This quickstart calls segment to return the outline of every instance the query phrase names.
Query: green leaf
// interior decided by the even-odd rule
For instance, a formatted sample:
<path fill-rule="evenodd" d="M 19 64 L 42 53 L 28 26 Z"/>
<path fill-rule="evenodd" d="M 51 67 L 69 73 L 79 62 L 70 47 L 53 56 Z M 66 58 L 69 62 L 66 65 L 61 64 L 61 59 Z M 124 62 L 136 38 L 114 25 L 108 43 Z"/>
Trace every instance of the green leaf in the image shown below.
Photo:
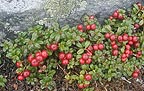
<path fill-rule="evenodd" d="M 37 39 L 38 37 L 37 33 L 33 33 L 32 35 L 32 39 L 33 41 Z"/>
<path fill-rule="evenodd" d="M 86 49 L 89 45 L 90 47 L 90 41 L 86 41 L 85 43 L 85 47 Z"/>
<path fill-rule="evenodd" d="M 77 55 L 78 53 L 79 55 L 83 53 L 84 53 L 84 49 L 80 49 L 77 51 Z"/>
<path fill-rule="evenodd" d="M 144 20 L 142 20 L 139 22 L 139 26 L 140 24 L 141 26 L 144 24 Z"/>

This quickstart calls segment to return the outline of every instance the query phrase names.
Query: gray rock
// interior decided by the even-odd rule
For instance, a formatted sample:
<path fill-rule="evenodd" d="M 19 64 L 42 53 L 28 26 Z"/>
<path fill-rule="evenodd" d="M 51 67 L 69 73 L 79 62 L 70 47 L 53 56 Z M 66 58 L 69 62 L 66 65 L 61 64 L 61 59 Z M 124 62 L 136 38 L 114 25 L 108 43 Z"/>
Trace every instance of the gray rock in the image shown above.
<path fill-rule="evenodd" d="M 15 34 L 18 32 L 25 30 L 29 27 L 38 23 L 43 24 L 47 24 L 45 25 L 50 26 L 53 22 L 58 20 L 61 26 L 68 24 L 73 25 L 75 25 L 82 22 L 81 21 L 80 18 L 86 13 L 89 15 L 96 15 L 96 16 L 100 22 L 101 23 L 103 23 L 103 20 L 109 16 L 115 10 L 119 8 L 121 8 L 125 9 L 130 7 L 133 3 L 140 2 L 144 3 L 144 0 L 0 0 L 0 41 L 6 36 L 6 38 L 13 38 L 14 34 Z"/>

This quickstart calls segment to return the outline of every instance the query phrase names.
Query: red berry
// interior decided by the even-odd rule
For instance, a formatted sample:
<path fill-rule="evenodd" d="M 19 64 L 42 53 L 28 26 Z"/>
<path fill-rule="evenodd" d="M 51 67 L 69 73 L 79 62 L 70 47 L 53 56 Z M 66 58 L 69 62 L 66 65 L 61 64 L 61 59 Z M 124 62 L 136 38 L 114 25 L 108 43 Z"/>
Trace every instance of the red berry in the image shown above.
<path fill-rule="evenodd" d="M 96 25 L 95 24 L 91 24 L 90 26 L 91 30 L 95 30 L 96 29 Z"/>
<path fill-rule="evenodd" d="M 94 43 L 93 48 L 95 51 L 99 50 L 98 47 L 98 46 L 99 45 L 95 44 Z"/>
<path fill-rule="evenodd" d="M 138 37 L 137 36 L 133 36 L 133 37 L 132 41 L 135 42 L 139 41 L 138 40 Z"/>
<path fill-rule="evenodd" d="M 113 46 L 112 44 L 112 49 L 118 49 L 118 47 L 115 43 Z"/>
<path fill-rule="evenodd" d="M 93 47 L 92 46 L 88 46 L 87 50 L 91 52 L 93 52 Z"/>
<path fill-rule="evenodd" d="M 136 53 L 136 57 L 139 58 L 142 56 L 137 54 Z"/>
<path fill-rule="evenodd" d="M 133 71 L 137 73 L 140 74 L 140 70 L 139 69 L 137 69 L 135 70 Z"/>
<path fill-rule="evenodd" d="M 105 36 L 105 38 L 110 38 L 111 34 L 110 36 L 110 33 L 106 33 Z"/>
<path fill-rule="evenodd" d="M 119 12 L 115 11 L 112 16 L 115 18 L 118 18 L 119 14 Z"/>
<path fill-rule="evenodd" d="M 126 58 L 127 57 L 126 54 L 122 54 L 121 57 L 122 58 Z"/>
<path fill-rule="evenodd" d="M 98 48 L 99 50 L 103 50 L 104 49 L 104 45 L 101 43 L 102 44 L 98 44 Z"/>
<path fill-rule="evenodd" d="M 84 85 L 82 84 L 78 84 L 78 88 L 83 89 L 84 87 Z"/>
<path fill-rule="evenodd" d="M 82 55 L 82 59 L 85 60 L 87 60 L 89 57 L 86 53 Z"/>
<path fill-rule="evenodd" d="M 118 54 L 118 50 L 112 50 L 112 54 L 113 56 L 117 56 Z"/>
<path fill-rule="evenodd" d="M 60 52 L 58 57 L 59 57 L 60 60 L 63 60 L 65 57 L 65 53 L 61 52 Z"/>
<path fill-rule="evenodd" d="M 134 42 L 134 47 L 137 48 L 141 45 L 139 44 L 141 43 L 137 42 L 135 44 Z"/>
<path fill-rule="evenodd" d="M 119 42 L 122 42 L 123 41 L 123 37 L 122 36 L 118 36 L 118 38 L 117 38 Z"/>
<path fill-rule="evenodd" d="M 88 51 L 87 52 L 86 54 L 89 56 L 92 56 L 92 52 Z"/>
<path fill-rule="evenodd" d="M 36 56 L 36 60 L 39 62 L 42 62 L 43 61 L 43 57 L 40 55 L 38 56 Z"/>
<path fill-rule="evenodd" d="M 113 18 L 113 16 L 109 16 L 109 19 L 112 20 Z"/>
<path fill-rule="evenodd" d="M 133 45 L 133 41 L 128 41 L 129 46 L 130 45 Z"/>
<path fill-rule="evenodd" d="M 116 41 L 111 41 L 111 46 L 116 45 Z"/>
<path fill-rule="evenodd" d="M 129 36 L 126 34 L 125 34 L 121 37 L 123 37 L 123 41 L 127 41 Z"/>
<path fill-rule="evenodd" d="M 50 44 L 50 48 L 52 51 L 56 51 L 58 49 L 58 45 L 56 44 L 52 44 L 51 46 Z"/>
<path fill-rule="evenodd" d="M 142 55 L 142 51 L 138 51 L 137 53 L 138 55 Z"/>
<path fill-rule="evenodd" d="M 72 53 L 67 53 L 66 55 L 66 59 L 71 60 L 73 56 Z"/>
<path fill-rule="evenodd" d="M 85 59 L 84 61 L 81 57 L 80 60 L 79 60 L 81 65 L 85 64 Z"/>
<path fill-rule="evenodd" d="M 122 14 L 119 14 L 118 17 L 119 20 L 123 20 L 124 18 Z"/>
<path fill-rule="evenodd" d="M 16 67 L 19 68 L 22 66 L 22 62 L 16 62 Z"/>
<path fill-rule="evenodd" d="M 128 43 L 125 47 L 125 48 L 129 50 L 131 47 Z"/>
<path fill-rule="evenodd" d="M 39 51 L 35 53 L 35 56 L 41 56 L 41 51 Z"/>
<path fill-rule="evenodd" d="M 25 78 L 30 76 L 30 71 L 29 70 L 25 70 L 23 73 L 23 77 L 25 77 Z"/>
<path fill-rule="evenodd" d="M 89 57 L 85 62 L 86 64 L 90 64 L 92 61 L 91 57 L 90 59 Z"/>
<path fill-rule="evenodd" d="M 48 57 L 48 54 L 46 50 L 42 50 L 41 55 L 44 59 Z"/>
<path fill-rule="evenodd" d="M 141 26 L 137 23 L 134 24 L 134 29 L 137 29 Z"/>
<path fill-rule="evenodd" d="M 89 16 L 89 19 L 94 19 L 95 17 L 96 16 L 93 15 Z"/>
<path fill-rule="evenodd" d="M 83 28 L 83 26 L 84 25 L 81 24 L 77 25 L 77 29 L 80 30 L 84 29 Z"/>
<path fill-rule="evenodd" d="M 121 58 L 121 61 L 124 62 L 128 59 L 126 58 Z"/>
<path fill-rule="evenodd" d="M 22 75 L 20 75 L 16 78 L 21 81 L 25 79 L 24 78 Z"/>
<path fill-rule="evenodd" d="M 125 52 L 125 54 L 130 54 L 130 50 L 126 49 Z"/>
<path fill-rule="evenodd" d="M 86 30 L 90 30 L 91 28 L 91 26 L 90 25 L 86 25 Z"/>
<path fill-rule="evenodd" d="M 28 62 L 32 63 L 31 62 L 33 58 L 34 59 L 33 55 L 31 53 L 28 57 Z"/>
<path fill-rule="evenodd" d="M 80 42 L 84 42 L 85 39 L 84 38 L 80 38 Z"/>
<path fill-rule="evenodd" d="M 115 41 L 116 39 L 116 35 L 112 34 L 110 37 L 111 42 L 112 41 Z"/>
<path fill-rule="evenodd" d="M 70 62 L 66 59 L 63 59 L 62 61 L 62 65 L 68 65 L 69 63 Z"/>
<path fill-rule="evenodd" d="M 133 37 L 131 36 L 129 36 L 128 40 L 131 41 L 132 41 Z"/>
<path fill-rule="evenodd" d="M 92 80 L 92 78 L 91 74 L 86 74 L 84 77 L 86 81 L 88 81 Z"/>
<path fill-rule="evenodd" d="M 133 72 L 132 75 L 133 78 L 136 78 L 140 75 L 136 72 Z"/>
<path fill-rule="evenodd" d="M 32 59 L 31 64 L 34 68 L 35 67 L 39 66 L 39 62 L 35 59 Z"/>

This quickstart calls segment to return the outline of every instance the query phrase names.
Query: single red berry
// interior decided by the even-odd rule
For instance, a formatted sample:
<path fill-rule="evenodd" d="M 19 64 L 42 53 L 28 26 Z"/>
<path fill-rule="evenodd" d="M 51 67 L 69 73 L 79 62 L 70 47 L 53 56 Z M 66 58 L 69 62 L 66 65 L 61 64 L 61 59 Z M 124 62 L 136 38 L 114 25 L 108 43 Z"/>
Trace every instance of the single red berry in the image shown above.
<path fill-rule="evenodd" d="M 41 55 L 44 59 L 48 57 L 48 54 L 46 50 L 42 50 Z"/>
<path fill-rule="evenodd" d="M 117 38 L 119 42 L 122 42 L 123 41 L 123 37 L 122 36 L 118 36 L 118 38 Z"/>
<path fill-rule="evenodd" d="M 116 41 L 111 41 L 111 46 L 116 45 Z"/>
<path fill-rule="evenodd" d="M 123 20 L 124 18 L 125 17 L 121 14 L 119 14 L 118 17 L 119 20 Z"/>
<path fill-rule="evenodd" d="M 135 44 L 134 42 L 134 47 L 137 48 L 141 45 L 139 44 L 141 43 L 137 42 Z"/>
<path fill-rule="evenodd" d="M 22 75 L 20 75 L 16 78 L 21 81 L 25 79 L 24 78 Z"/>
<path fill-rule="evenodd" d="M 85 52 L 82 56 L 83 61 L 84 60 L 87 60 L 89 57 Z"/>
<path fill-rule="evenodd" d="M 39 66 L 39 62 L 35 59 L 32 59 L 31 64 L 34 68 L 35 67 Z"/>
<path fill-rule="evenodd" d="M 86 25 L 86 30 L 91 30 L 91 26 L 90 25 Z"/>
<path fill-rule="evenodd" d="M 112 44 L 112 49 L 118 49 L 118 47 L 115 43 L 113 46 Z"/>
<path fill-rule="evenodd" d="M 25 78 L 30 76 L 30 70 L 25 70 L 23 73 L 23 77 L 25 77 Z"/>
<path fill-rule="evenodd" d="M 70 62 L 66 59 L 63 59 L 62 61 L 62 65 L 68 65 L 69 63 Z"/>
<path fill-rule="evenodd" d="M 72 53 L 67 53 L 66 55 L 66 59 L 71 60 L 73 56 Z"/>
<path fill-rule="evenodd" d="M 87 50 L 91 52 L 93 52 L 93 47 L 92 46 L 88 46 Z"/>
<path fill-rule="evenodd" d="M 32 59 L 34 59 L 33 55 L 31 53 L 28 57 L 28 62 L 31 63 Z"/>
<path fill-rule="evenodd" d="M 41 56 L 41 51 L 39 51 L 35 53 L 35 56 Z"/>
<path fill-rule="evenodd" d="M 131 36 L 129 36 L 128 41 L 132 41 L 133 37 Z"/>
<path fill-rule="evenodd" d="M 84 42 L 85 39 L 84 38 L 80 38 L 80 42 Z"/>
<path fill-rule="evenodd" d="M 133 45 L 133 41 L 128 41 L 129 46 L 130 45 Z"/>
<path fill-rule="evenodd" d="M 96 29 L 96 25 L 95 24 L 91 24 L 90 26 L 91 30 L 95 30 Z"/>
<path fill-rule="evenodd" d="M 115 41 L 116 39 L 116 35 L 112 34 L 110 37 L 111 42 L 112 41 Z"/>
<path fill-rule="evenodd" d="M 125 52 L 125 54 L 130 54 L 130 50 L 126 49 Z"/>
<path fill-rule="evenodd" d="M 129 50 L 131 47 L 128 43 L 125 47 L 125 48 Z"/>
<path fill-rule="evenodd" d="M 40 55 L 35 57 L 38 62 L 42 62 L 43 61 L 43 57 Z"/>
<path fill-rule="evenodd" d="M 79 60 L 81 65 L 85 64 L 85 59 L 84 61 L 81 57 L 80 60 Z"/>
<path fill-rule="evenodd" d="M 126 62 L 127 58 L 121 58 L 122 63 L 123 62 Z"/>
<path fill-rule="evenodd" d="M 89 19 L 94 19 L 95 17 L 96 16 L 93 15 L 89 16 Z"/>
<path fill-rule="evenodd" d="M 118 54 L 118 50 L 112 50 L 112 54 L 113 56 L 117 56 Z"/>
<path fill-rule="evenodd" d="M 133 36 L 133 37 L 132 41 L 135 42 L 139 41 L 138 40 L 138 37 L 137 36 Z"/>
<path fill-rule="evenodd" d="M 127 35 L 129 34 L 125 34 L 121 37 L 123 37 L 123 41 L 127 41 L 129 36 Z"/>
<path fill-rule="evenodd" d="M 16 67 L 18 68 L 22 67 L 22 62 L 16 62 Z"/>
<path fill-rule="evenodd" d="M 134 24 L 134 29 L 139 29 L 140 25 L 137 23 Z"/>
<path fill-rule="evenodd" d="M 51 43 L 50 48 L 52 51 L 56 51 L 58 49 L 58 45 L 56 44 L 52 44 Z"/>
<path fill-rule="evenodd" d="M 98 46 L 99 45 L 95 44 L 94 43 L 93 48 L 95 51 L 99 50 L 98 47 Z"/>
<path fill-rule="evenodd" d="M 63 60 L 65 57 L 66 56 L 64 52 L 60 52 L 58 56 L 60 60 Z"/>
<path fill-rule="evenodd" d="M 86 74 L 84 77 L 86 81 L 88 81 L 92 80 L 92 78 L 91 74 Z"/>
<path fill-rule="evenodd" d="M 77 25 L 77 29 L 80 30 L 84 29 L 83 28 L 83 26 L 84 25 L 81 24 Z"/>
<path fill-rule="evenodd" d="M 109 16 L 109 19 L 112 20 L 113 18 L 113 16 Z"/>
<path fill-rule="evenodd" d="M 133 72 L 132 75 L 133 78 L 138 78 L 139 74 L 137 72 Z"/>
<path fill-rule="evenodd" d="M 98 48 L 99 50 L 103 50 L 104 49 L 104 45 L 101 43 L 102 44 L 98 44 Z"/>
<path fill-rule="evenodd" d="M 84 87 L 84 85 L 82 84 L 78 84 L 78 88 L 83 89 Z"/>
<path fill-rule="evenodd" d="M 127 58 L 126 54 L 125 53 L 121 55 L 121 58 Z"/>
<path fill-rule="evenodd" d="M 105 36 L 105 38 L 110 38 L 111 34 L 110 33 L 106 33 Z"/>
<path fill-rule="evenodd" d="M 119 14 L 119 12 L 115 11 L 112 16 L 115 18 L 118 18 Z"/>
<path fill-rule="evenodd" d="M 92 61 L 91 57 L 90 59 L 89 57 L 85 62 L 86 64 L 90 64 Z"/>

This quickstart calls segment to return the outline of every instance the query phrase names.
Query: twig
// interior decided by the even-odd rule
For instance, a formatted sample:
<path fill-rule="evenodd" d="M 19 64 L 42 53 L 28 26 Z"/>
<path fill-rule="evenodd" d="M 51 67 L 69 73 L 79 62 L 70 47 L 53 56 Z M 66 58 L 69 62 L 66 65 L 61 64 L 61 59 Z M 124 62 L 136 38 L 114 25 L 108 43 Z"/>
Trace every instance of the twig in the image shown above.
<path fill-rule="evenodd" d="M 68 74 L 67 73 L 59 64 L 57 64 L 64 73 L 64 74 Z"/>

